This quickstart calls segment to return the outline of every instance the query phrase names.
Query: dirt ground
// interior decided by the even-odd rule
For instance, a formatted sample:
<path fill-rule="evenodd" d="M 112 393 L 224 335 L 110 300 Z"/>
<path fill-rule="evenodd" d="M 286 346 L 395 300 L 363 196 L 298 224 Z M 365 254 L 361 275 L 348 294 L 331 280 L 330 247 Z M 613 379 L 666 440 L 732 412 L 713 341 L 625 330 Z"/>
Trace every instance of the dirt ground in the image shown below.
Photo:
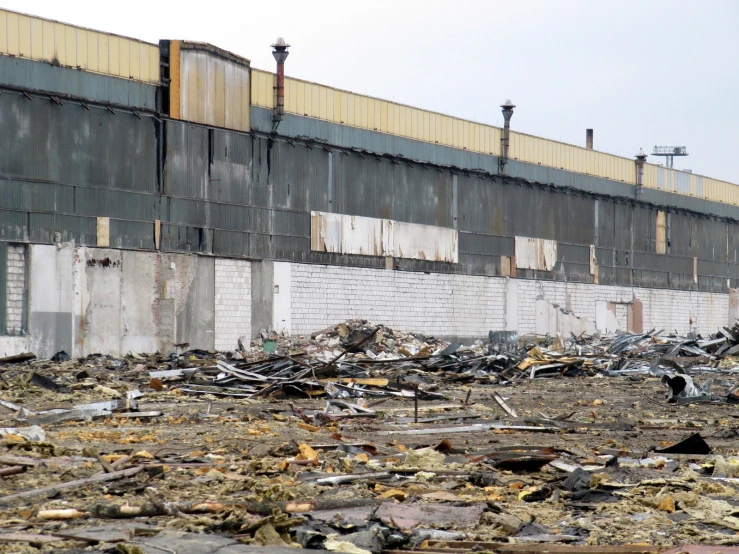
<path fill-rule="evenodd" d="M 473 540 L 499 543 L 542 542 L 601 545 L 739 544 L 738 464 L 729 463 L 739 448 L 737 406 L 725 403 L 667 404 L 663 385 L 653 376 L 529 378 L 507 386 L 491 384 L 439 385 L 445 399 L 419 401 L 419 423 L 414 423 L 413 399 L 394 399 L 374 404 L 375 417 L 312 418 L 312 411 L 324 411 L 326 399 L 266 398 L 246 399 L 187 394 L 168 384 L 152 383 L 138 360 L 128 360 L 124 367 L 109 369 L 99 360 L 0 365 L 0 398 L 34 412 L 118 398 L 136 387 L 144 393 L 138 400 L 138 412 L 162 412 L 159 417 L 110 417 L 44 424 L 45 439 L 36 442 L 11 431 L 0 442 L 0 470 L 16 466 L 22 472 L 0 477 L 0 552 L 71 552 L 78 551 L 158 552 L 179 550 L 150 542 L 163 530 L 218 535 L 251 545 L 320 547 L 350 553 L 352 540 L 362 552 L 414 546 L 443 548 L 445 540 Z M 710 445 L 711 454 L 655 454 L 652 449 L 672 445 L 697 432 Z M 31 370 L 67 385 L 67 391 L 52 391 L 27 380 Z M 125 470 L 133 473 L 114 479 L 64 488 L 70 482 Z M 0 428 L 23 427 L 13 410 L 0 406 Z M 324 485 L 318 479 L 351 474 L 351 482 Z M 372 546 L 355 536 L 369 530 L 381 539 Z M 495 463 L 497 452 L 515 453 L 509 464 Z M 498 393 L 518 417 L 506 413 L 492 396 Z M 567 482 L 577 468 L 587 475 L 577 483 Z M 36 488 L 42 491 L 24 498 L 6 498 Z M 540 456 L 552 463 L 531 462 L 527 455 Z M 139 517 L 124 508 L 142 508 Z M 413 510 L 426 510 L 426 520 Z"/>

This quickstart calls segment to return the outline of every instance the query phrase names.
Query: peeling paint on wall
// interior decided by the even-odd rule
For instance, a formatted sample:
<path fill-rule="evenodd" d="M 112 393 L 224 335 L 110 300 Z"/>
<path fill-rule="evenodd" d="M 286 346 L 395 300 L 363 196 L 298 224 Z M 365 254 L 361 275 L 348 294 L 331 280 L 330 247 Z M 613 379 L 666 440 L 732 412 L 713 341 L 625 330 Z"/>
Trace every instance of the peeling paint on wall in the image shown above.
<path fill-rule="evenodd" d="M 458 231 L 453 229 L 381 219 L 322 212 L 311 212 L 311 250 L 321 252 L 418 259 L 458 263 Z"/>
<path fill-rule="evenodd" d="M 553 269 L 557 259 L 557 242 L 553 240 L 515 236 L 515 249 L 516 267 L 522 269 L 527 269 L 551 271 Z"/>

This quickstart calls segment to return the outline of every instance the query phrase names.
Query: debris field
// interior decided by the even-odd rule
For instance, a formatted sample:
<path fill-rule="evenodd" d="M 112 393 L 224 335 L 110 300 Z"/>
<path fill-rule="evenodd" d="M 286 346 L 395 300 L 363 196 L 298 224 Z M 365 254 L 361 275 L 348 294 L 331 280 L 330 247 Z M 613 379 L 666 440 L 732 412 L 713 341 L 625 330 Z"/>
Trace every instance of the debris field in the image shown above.
<path fill-rule="evenodd" d="M 354 319 L 306 337 L 264 336 L 229 353 L 179 349 L 171 355 L 132 353 L 124 357 L 95 355 L 73 360 L 62 351 L 49 361 L 29 353 L 0 360 L 0 552 L 210 553 L 323 551 L 353 553 L 408 552 L 664 552 L 681 545 L 717 545 L 710 552 L 734 552 L 739 544 L 739 393 L 739 327 L 720 329 L 714 336 L 677 336 L 662 332 L 600 336 L 521 338 L 502 344 L 492 332 L 488 341 L 463 346 Z"/>

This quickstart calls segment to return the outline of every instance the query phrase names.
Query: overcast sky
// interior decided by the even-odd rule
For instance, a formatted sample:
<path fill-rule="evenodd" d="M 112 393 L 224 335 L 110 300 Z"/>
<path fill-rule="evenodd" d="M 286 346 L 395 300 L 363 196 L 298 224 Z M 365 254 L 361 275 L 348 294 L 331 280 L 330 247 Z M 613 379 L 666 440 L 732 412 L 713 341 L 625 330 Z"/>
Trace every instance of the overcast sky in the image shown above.
<path fill-rule="evenodd" d="M 739 183 L 737 155 L 739 124 L 739 0 L 456 0 L 452 1 L 410 0 L 335 1 L 305 0 L 162 2 L 134 0 L 118 3 L 81 0 L 0 0 L 2 7 L 153 42 L 166 38 L 209 42 L 250 59 L 254 67 L 273 70 L 270 44 L 280 35 L 293 45 L 285 68 L 288 75 L 499 126 L 503 124 L 499 104 L 510 97 L 517 106 L 511 125 L 516 130 L 584 146 L 585 128 L 595 128 L 595 149 L 631 157 L 642 147 L 649 153 L 655 145 L 687 145 L 690 157 L 676 160 L 676 168 L 688 168 L 698 173 Z"/>

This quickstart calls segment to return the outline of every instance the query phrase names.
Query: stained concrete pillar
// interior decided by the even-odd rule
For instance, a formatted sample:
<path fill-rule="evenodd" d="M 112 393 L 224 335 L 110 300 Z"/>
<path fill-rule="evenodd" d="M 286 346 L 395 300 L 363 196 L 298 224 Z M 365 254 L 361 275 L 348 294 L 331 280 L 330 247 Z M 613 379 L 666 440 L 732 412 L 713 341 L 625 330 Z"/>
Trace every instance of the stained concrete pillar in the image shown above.
<path fill-rule="evenodd" d="M 506 278 L 505 291 L 505 330 L 518 332 L 518 309 L 517 280 L 512 278 Z"/>
<path fill-rule="evenodd" d="M 274 285 L 273 290 L 273 329 L 279 333 L 291 334 L 291 264 L 287 262 L 273 262 Z"/>
<path fill-rule="evenodd" d="M 729 310 L 728 317 L 727 326 L 732 327 L 739 319 L 739 289 L 729 289 Z"/>
<path fill-rule="evenodd" d="M 273 329 L 274 293 L 274 262 L 270 260 L 263 260 L 251 262 L 251 331 L 253 339 L 259 337 L 262 331 L 268 331 Z"/>
<path fill-rule="evenodd" d="M 29 332 L 34 338 L 33 350 L 41 358 L 51 357 L 62 349 L 70 355 L 74 353 L 75 330 L 84 325 L 84 321 L 79 318 L 75 322 L 74 311 L 75 302 L 74 293 L 74 243 L 64 243 L 55 245 L 30 245 L 29 250 L 30 255 L 29 266 Z"/>

